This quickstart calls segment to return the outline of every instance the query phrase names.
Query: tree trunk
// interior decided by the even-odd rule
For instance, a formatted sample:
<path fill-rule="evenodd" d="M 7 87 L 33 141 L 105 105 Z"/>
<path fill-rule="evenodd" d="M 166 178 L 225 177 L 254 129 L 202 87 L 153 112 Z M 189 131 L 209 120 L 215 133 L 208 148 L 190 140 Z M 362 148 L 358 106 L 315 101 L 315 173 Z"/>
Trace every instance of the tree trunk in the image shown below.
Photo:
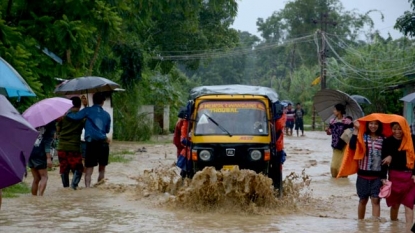
<path fill-rule="evenodd" d="M 68 49 L 66 51 L 66 57 L 68 64 L 72 65 L 71 56 L 71 51 L 72 50 Z"/>
<path fill-rule="evenodd" d="M 90 63 L 89 70 L 88 76 L 89 74 L 89 77 L 92 73 L 93 67 L 96 62 L 98 55 L 98 51 L 99 53 L 100 46 L 102 39 L 102 34 L 100 34 L 97 39 L 97 43 L 95 49 L 93 57 Z"/>
<path fill-rule="evenodd" d="M 6 14 L 6 18 L 5 16 L 6 21 L 10 21 L 9 20 L 11 17 L 11 9 L 13 2 L 13 0 L 8 0 Z"/>

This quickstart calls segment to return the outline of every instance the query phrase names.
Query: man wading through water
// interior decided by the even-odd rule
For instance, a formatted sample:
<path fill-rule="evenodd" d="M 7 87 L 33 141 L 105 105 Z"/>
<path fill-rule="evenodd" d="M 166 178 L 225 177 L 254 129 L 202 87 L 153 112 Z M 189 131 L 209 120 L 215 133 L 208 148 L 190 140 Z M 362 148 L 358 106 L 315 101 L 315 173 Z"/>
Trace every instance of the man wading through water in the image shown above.
<path fill-rule="evenodd" d="M 74 120 L 80 120 L 85 118 L 85 137 L 86 145 L 85 168 L 86 166 L 85 175 L 85 185 L 88 189 L 91 184 L 91 177 L 95 166 L 99 165 L 99 171 L 98 182 L 103 181 L 105 177 L 105 168 L 108 164 L 109 152 L 109 145 L 110 139 L 105 135 L 110 132 L 111 119 L 109 113 L 102 108 L 105 98 L 104 94 L 98 92 L 93 95 L 93 106 L 85 108 L 77 113 L 68 113 L 67 117 Z"/>
<path fill-rule="evenodd" d="M 63 119 L 56 124 L 56 130 L 59 140 L 58 146 L 57 148 L 60 167 L 60 171 L 63 187 L 69 187 L 69 174 L 71 170 L 73 173 L 73 177 L 70 187 L 75 190 L 76 190 L 81 179 L 83 171 L 82 157 L 80 147 L 81 149 L 81 134 L 84 127 L 84 120 L 73 120 L 63 117 Z M 74 113 L 79 112 L 81 105 L 81 99 L 78 97 L 73 97 L 71 98 L 73 106 L 70 111 Z"/>

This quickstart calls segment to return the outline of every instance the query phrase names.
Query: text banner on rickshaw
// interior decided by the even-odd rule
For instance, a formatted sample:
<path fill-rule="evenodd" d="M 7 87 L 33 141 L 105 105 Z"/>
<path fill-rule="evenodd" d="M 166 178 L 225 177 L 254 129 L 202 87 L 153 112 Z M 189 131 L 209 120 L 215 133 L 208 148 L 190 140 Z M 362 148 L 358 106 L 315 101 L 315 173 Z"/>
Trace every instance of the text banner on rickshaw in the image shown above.
<path fill-rule="evenodd" d="M 238 113 L 240 108 L 241 109 L 246 109 L 265 110 L 265 107 L 263 103 L 251 101 L 242 102 L 238 101 L 239 102 L 211 102 L 201 103 L 199 107 L 199 110 L 207 109 L 213 113 Z"/>

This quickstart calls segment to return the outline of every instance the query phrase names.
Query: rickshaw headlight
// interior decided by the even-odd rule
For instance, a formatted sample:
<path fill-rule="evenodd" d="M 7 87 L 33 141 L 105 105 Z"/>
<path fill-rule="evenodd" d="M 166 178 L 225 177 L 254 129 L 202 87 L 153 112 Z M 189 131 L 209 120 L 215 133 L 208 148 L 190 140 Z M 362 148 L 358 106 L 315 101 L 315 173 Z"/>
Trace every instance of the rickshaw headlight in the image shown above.
<path fill-rule="evenodd" d="M 260 151 L 258 150 L 252 150 L 250 153 L 250 155 L 251 159 L 255 161 L 260 160 L 260 159 L 262 155 Z"/>
<path fill-rule="evenodd" d="M 208 150 L 202 150 L 201 152 L 200 150 L 199 156 L 202 161 L 208 161 L 210 160 L 212 156 L 210 151 Z"/>

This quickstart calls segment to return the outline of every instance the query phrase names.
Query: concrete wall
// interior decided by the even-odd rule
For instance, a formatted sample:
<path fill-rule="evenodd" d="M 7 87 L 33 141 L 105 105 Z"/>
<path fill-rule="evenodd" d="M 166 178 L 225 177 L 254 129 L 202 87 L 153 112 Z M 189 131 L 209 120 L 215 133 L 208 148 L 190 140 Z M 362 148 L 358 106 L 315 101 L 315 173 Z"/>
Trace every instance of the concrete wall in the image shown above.
<path fill-rule="evenodd" d="M 163 131 L 164 132 L 168 132 L 169 130 L 169 126 L 170 120 L 169 122 L 170 106 L 156 107 L 153 105 L 143 105 L 139 111 L 138 110 L 138 115 L 145 118 L 145 123 L 151 125 L 152 127 L 154 123 L 159 125 L 159 126 Z"/>
<path fill-rule="evenodd" d="M 154 105 L 144 105 L 139 109 L 138 114 L 140 117 L 144 117 L 145 122 L 150 125 L 153 125 L 154 121 Z"/>
<path fill-rule="evenodd" d="M 163 128 L 162 126 L 163 132 L 168 132 L 169 130 L 169 125 L 170 121 L 169 120 L 170 108 L 169 106 L 165 106 L 163 110 Z"/>

